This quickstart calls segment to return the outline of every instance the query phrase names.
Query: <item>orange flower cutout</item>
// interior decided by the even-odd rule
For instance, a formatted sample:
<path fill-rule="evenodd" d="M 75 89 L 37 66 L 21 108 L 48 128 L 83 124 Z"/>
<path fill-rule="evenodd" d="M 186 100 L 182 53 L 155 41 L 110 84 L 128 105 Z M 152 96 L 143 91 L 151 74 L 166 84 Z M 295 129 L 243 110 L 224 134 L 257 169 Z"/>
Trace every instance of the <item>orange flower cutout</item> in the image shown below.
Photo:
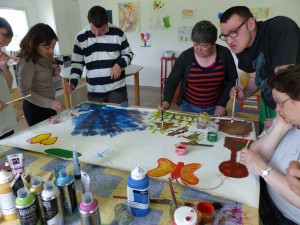
<path fill-rule="evenodd" d="M 148 171 L 148 175 L 152 177 L 161 177 L 166 175 L 170 173 L 170 176 L 173 181 L 175 179 L 178 184 L 178 179 L 182 179 L 180 180 L 186 185 L 194 185 L 199 183 L 199 179 L 193 174 L 195 171 L 201 167 L 201 164 L 195 163 L 188 164 L 186 165 L 185 166 L 183 162 L 178 162 L 178 164 L 177 165 L 168 159 L 164 158 L 160 158 L 159 160 L 158 158 L 158 164 L 157 168 Z"/>

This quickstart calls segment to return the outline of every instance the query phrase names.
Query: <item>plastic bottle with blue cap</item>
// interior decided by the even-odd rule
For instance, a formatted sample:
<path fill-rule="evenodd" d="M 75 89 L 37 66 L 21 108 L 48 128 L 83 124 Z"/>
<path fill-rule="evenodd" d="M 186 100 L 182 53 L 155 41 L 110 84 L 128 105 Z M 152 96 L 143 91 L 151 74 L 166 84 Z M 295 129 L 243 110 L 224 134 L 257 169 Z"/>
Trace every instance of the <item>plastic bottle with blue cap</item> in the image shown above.
<path fill-rule="evenodd" d="M 145 170 L 138 165 L 136 165 L 134 169 L 131 171 L 131 175 L 128 177 L 127 192 L 128 203 L 130 210 L 131 214 L 138 217 L 146 216 L 150 211 L 150 205 L 149 184 L 149 176 L 147 175 Z"/>

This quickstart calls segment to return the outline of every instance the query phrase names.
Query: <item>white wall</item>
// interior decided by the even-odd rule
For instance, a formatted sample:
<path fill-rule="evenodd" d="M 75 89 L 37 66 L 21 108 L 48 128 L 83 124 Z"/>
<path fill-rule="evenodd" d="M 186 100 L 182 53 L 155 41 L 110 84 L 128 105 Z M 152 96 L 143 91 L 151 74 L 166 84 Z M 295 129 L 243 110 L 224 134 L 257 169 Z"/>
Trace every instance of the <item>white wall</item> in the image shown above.
<path fill-rule="evenodd" d="M 197 22 L 201 20 L 209 20 L 218 26 L 219 22 L 217 17 L 218 13 L 224 11 L 228 8 L 235 5 L 245 5 L 249 7 L 270 7 L 270 17 L 278 15 L 283 15 L 291 17 L 293 19 L 300 25 L 300 17 L 299 13 L 300 5 L 300 0 L 290 0 L 286 1 L 278 0 L 250 0 L 193 0 L 171 0 L 171 23 L 173 28 L 171 30 L 151 31 L 150 28 L 150 21 L 153 4 L 153 0 L 139 0 L 139 7 L 140 27 L 138 31 L 126 33 L 128 39 L 134 53 L 135 53 L 135 57 L 132 63 L 143 66 L 144 68 L 140 73 L 140 84 L 144 86 L 160 86 L 160 59 L 162 56 L 164 50 L 171 50 L 175 51 L 177 56 L 184 50 L 192 46 L 192 42 L 183 43 L 177 42 L 177 26 L 192 26 Z M 79 0 L 80 7 L 82 18 L 81 24 L 85 26 L 88 24 L 86 17 L 89 9 L 95 5 L 100 5 L 105 8 L 113 11 L 113 23 L 119 26 L 117 2 L 127 2 L 123 0 Z M 144 48 L 140 47 L 139 34 L 142 32 L 150 32 L 151 36 L 151 48 Z M 195 19 L 181 19 L 181 9 L 185 8 L 192 8 L 196 10 L 196 14 Z M 132 84 L 134 81 L 129 79 L 127 83 Z M 219 44 L 226 45 L 222 41 L 218 41 Z M 132 1 L 128 0 L 128 2 L 138 2 L 133 0 Z"/>
<path fill-rule="evenodd" d="M 249 7 L 270 7 L 270 17 L 281 15 L 288 16 L 296 21 L 300 26 L 300 17 L 299 13 L 300 5 L 300 0 L 290 0 L 286 1 L 278 0 L 229 0 L 171 0 L 171 19 L 172 29 L 161 31 L 150 31 L 150 21 L 153 4 L 153 0 L 139 0 L 139 7 L 140 11 L 139 15 L 140 19 L 139 23 L 140 27 L 136 32 L 126 33 L 130 44 L 135 55 L 135 57 L 132 63 L 145 67 L 140 73 L 140 85 L 160 87 L 160 58 L 165 50 L 171 50 L 175 51 L 177 56 L 184 50 L 191 46 L 191 42 L 183 43 L 177 42 L 177 26 L 192 26 L 197 22 L 204 19 L 211 21 L 218 26 L 218 21 L 217 14 L 234 5 L 245 5 Z M 127 2 L 124 0 L 79 0 L 80 9 L 81 27 L 88 26 L 87 17 L 87 13 L 90 8 L 95 5 L 100 5 L 113 11 L 113 23 L 118 26 L 118 15 L 117 2 Z M 41 14 L 36 5 L 36 1 L 45 1 L 43 0 L 0 0 L 0 7 L 7 6 L 20 7 L 26 10 L 29 21 L 29 27 L 40 21 L 38 15 Z M 151 48 L 144 48 L 140 47 L 140 43 L 139 34 L 142 32 L 151 32 Z M 181 8 L 194 8 L 196 11 L 195 19 L 191 19 L 181 20 Z M 128 84 L 133 84 L 133 78 L 128 78 Z M 218 41 L 218 43 L 224 45 L 225 43 Z"/>

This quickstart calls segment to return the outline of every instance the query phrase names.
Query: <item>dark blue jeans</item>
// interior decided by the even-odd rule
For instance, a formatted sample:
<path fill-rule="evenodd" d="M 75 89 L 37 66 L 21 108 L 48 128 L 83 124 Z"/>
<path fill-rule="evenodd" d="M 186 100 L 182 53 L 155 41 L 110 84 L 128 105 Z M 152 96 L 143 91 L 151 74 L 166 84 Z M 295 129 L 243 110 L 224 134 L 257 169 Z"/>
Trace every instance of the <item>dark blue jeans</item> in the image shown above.
<path fill-rule="evenodd" d="M 206 112 L 210 115 L 214 115 L 215 110 L 216 106 L 209 107 L 205 108 L 201 108 L 194 106 L 188 102 L 183 98 L 181 101 L 180 110 L 180 111 L 191 112 L 197 113 Z"/>

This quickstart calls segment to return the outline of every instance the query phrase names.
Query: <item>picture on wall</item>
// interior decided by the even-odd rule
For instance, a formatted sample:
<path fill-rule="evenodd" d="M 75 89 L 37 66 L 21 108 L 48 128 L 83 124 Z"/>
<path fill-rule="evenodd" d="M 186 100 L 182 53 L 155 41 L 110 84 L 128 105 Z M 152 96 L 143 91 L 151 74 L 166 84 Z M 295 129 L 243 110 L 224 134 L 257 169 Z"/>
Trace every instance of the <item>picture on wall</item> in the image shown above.
<path fill-rule="evenodd" d="M 138 10 L 137 3 L 131 2 L 128 2 L 124 3 L 118 3 L 118 7 L 119 23 L 119 27 L 125 32 L 132 32 L 136 31 L 138 24 Z"/>
<path fill-rule="evenodd" d="M 159 0 L 154 0 L 153 3 L 152 12 L 153 17 L 150 19 L 151 23 L 151 29 L 154 30 L 158 30 L 171 29 L 171 11 L 171 4 L 170 0 L 163 0 L 157 1 Z"/>
<path fill-rule="evenodd" d="M 151 36 L 149 32 L 145 32 L 147 33 L 140 33 L 141 45 L 140 47 L 151 47 Z"/>
<path fill-rule="evenodd" d="M 192 26 L 179 26 L 178 29 L 178 41 L 181 42 L 190 42 L 191 40 Z"/>
<path fill-rule="evenodd" d="M 181 12 L 182 19 L 194 19 L 195 17 L 195 10 L 193 9 L 182 9 L 182 14 Z"/>
<path fill-rule="evenodd" d="M 250 8 L 250 10 L 255 18 L 258 20 L 264 20 L 269 19 L 270 11 L 271 10 L 267 7 L 262 7 L 264 8 Z"/>
<path fill-rule="evenodd" d="M 107 10 L 108 20 L 109 23 L 113 24 L 112 15 L 112 10 Z"/>

